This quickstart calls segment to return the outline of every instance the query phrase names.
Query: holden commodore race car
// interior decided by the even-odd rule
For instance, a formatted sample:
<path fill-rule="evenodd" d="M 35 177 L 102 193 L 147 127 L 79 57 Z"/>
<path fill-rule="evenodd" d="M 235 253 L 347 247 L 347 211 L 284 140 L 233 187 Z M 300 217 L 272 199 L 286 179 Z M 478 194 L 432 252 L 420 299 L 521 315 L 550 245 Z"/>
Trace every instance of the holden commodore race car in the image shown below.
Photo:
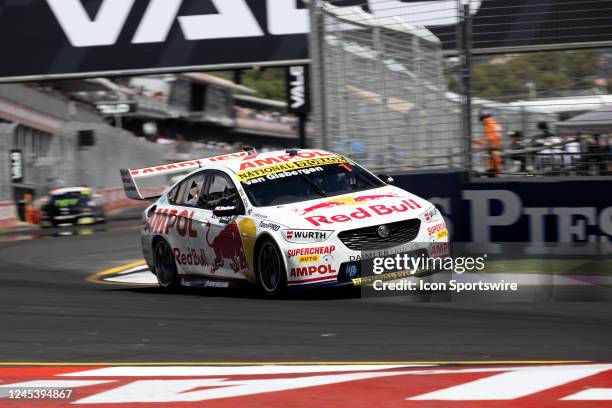
<path fill-rule="evenodd" d="M 41 226 L 45 227 L 58 226 L 92 224 L 105 221 L 104 200 L 101 196 L 88 187 L 69 187 L 65 188 L 58 188 L 50 191 L 49 196 L 45 197 L 41 207 Z"/>
<path fill-rule="evenodd" d="M 447 231 L 443 218 L 434 206 L 425 200 L 390 184 L 391 177 L 374 175 L 346 157 L 321 150 L 292 150 L 261 153 L 250 149 L 243 152 L 134 170 L 120 169 L 125 191 L 128 198 L 155 201 L 144 211 L 141 239 L 144 258 L 162 288 L 173 289 L 182 285 L 227 287 L 238 281 L 246 281 L 257 284 L 266 295 L 277 296 L 290 287 L 350 285 L 360 276 L 360 266 L 364 253 L 401 247 L 414 242 L 448 242 Z M 191 171 L 159 195 L 146 195 L 142 186 L 145 179 L 162 176 L 167 177 Z"/>

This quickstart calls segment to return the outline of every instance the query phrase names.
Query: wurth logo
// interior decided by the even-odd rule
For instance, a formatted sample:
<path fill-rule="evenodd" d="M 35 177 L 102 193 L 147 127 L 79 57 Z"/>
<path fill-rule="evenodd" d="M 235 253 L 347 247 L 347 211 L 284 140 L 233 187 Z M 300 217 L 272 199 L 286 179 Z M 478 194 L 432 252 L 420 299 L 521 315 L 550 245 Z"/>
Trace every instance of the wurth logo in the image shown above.
<path fill-rule="evenodd" d="M 590 406 L 584 402 L 612 402 L 612 364 L 594 364 L 458 367 L 449 367 L 418 365 L 384 365 L 350 364 L 346 365 L 271 365 L 249 366 L 190 366 L 102 367 L 90 369 L 36 367 L 0 368 L 0 404 L 7 402 L 17 390 L 40 389 L 69 389 L 74 391 L 69 399 L 44 401 L 43 407 L 61 407 L 96 404 L 138 404 L 142 407 L 203 407 L 266 406 L 274 407 L 319 408 L 334 406 L 400 406 L 409 408 L 427 406 L 456 407 L 459 401 L 475 406 L 487 407 L 505 402 L 515 406 Z"/>

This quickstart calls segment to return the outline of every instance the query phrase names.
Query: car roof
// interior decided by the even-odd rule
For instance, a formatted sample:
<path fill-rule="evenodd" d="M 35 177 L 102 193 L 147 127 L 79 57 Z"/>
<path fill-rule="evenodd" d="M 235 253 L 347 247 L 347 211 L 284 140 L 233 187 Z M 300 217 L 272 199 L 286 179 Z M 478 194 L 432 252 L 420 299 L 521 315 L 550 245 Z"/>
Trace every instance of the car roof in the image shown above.
<path fill-rule="evenodd" d="M 49 193 L 52 195 L 60 195 L 69 193 L 74 192 L 91 192 L 92 190 L 91 188 L 85 187 L 67 187 L 63 188 L 58 188 L 54 189 Z"/>

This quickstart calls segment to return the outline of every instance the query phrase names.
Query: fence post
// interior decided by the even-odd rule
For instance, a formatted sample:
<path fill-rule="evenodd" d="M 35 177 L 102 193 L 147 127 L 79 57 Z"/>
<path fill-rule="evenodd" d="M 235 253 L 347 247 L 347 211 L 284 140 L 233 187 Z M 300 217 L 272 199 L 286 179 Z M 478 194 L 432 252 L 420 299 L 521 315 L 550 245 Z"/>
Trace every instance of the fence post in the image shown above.
<path fill-rule="evenodd" d="M 472 175 L 472 85 L 471 81 L 472 69 L 472 19 L 470 9 L 470 0 L 457 0 L 459 19 L 459 23 L 457 28 L 458 48 L 461 64 L 461 83 L 462 105 L 462 138 L 464 142 L 464 149 L 466 156 L 466 166 L 469 174 Z"/>
<path fill-rule="evenodd" d="M 328 124 L 326 112 L 327 108 L 326 84 L 325 77 L 326 72 L 325 67 L 325 23 L 319 0 L 310 0 L 309 5 L 311 21 L 311 34 L 312 38 L 310 50 L 311 50 L 311 61 L 317 59 L 318 64 L 311 62 L 311 66 L 319 69 L 313 71 L 310 79 L 313 92 L 313 95 L 318 94 L 317 106 L 313 106 L 313 114 L 315 118 L 319 120 L 318 130 L 322 149 L 329 149 L 328 136 Z"/>

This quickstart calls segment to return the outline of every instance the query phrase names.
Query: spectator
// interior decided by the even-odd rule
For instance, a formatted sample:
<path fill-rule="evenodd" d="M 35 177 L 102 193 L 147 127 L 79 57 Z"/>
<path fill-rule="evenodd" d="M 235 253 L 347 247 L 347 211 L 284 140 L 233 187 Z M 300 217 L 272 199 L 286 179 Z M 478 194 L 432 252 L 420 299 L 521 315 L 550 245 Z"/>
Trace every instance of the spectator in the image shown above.
<path fill-rule="evenodd" d="M 524 150 L 526 147 L 523 141 L 523 135 L 521 131 L 510 132 L 509 136 L 511 141 L 510 148 L 513 152 L 511 156 L 510 156 L 514 162 L 520 163 L 520 167 L 519 171 L 522 173 L 526 173 L 527 169 L 527 160 L 526 153 L 520 151 Z"/>
<path fill-rule="evenodd" d="M 543 148 L 536 153 L 535 160 L 536 170 L 546 172 L 551 174 L 560 169 L 562 164 L 563 151 L 561 145 L 563 140 L 555 135 L 551 132 L 547 123 L 545 122 L 538 123 L 538 129 L 542 132 L 534 137 L 534 146 Z"/>
<path fill-rule="evenodd" d="M 482 111 L 480 114 L 480 120 L 483 124 L 484 136 L 484 140 L 475 140 L 476 144 L 483 147 L 486 155 L 485 160 L 485 166 L 488 177 L 494 177 L 498 176 L 501 170 L 502 160 L 499 156 L 502 145 L 502 132 L 503 130 L 500 124 L 493 118 L 491 113 L 487 111 Z"/>
<path fill-rule="evenodd" d="M 582 141 L 583 151 L 585 155 L 583 166 L 583 170 L 588 175 L 590 175 L 593 169 L 597 175 L 603 175 L 607 174 L 608 164 L 608 150 L 607 135 L 584 135 Z"/>
<path fill-rule="evenodd" d="M 582 133 L 578 131 L 574 137 L 569 137 L 568 142 L 565 146 L 565 150 L 566 154 L 564 156 L 564 166 L 566 169 L 573 170 L 578 168 L 581 158 L 580 154 L 581 150 L 580 141 Z"/>

